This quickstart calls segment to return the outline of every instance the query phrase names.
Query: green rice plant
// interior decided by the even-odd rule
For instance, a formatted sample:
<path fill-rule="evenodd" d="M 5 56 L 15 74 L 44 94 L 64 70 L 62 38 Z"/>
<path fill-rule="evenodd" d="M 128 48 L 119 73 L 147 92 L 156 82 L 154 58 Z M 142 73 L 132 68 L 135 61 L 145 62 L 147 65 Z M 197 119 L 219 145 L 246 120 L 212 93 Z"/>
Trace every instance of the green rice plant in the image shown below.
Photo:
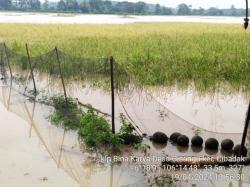
<path fill-rule="evenodd" d="M 80 118 L 82 114 L 82 113 L 78 106 L 76 101 L 72 98 L 67 98 L 67 100 L 65 100 L 64 96 L 60 95 L 61 96 L 55 96 L 51 98 L 53 106 L 54 106 L 54 110 L 50 117 L 51 122 L 56 125 L 58 126 L 62 126 L 66 130 L 76 130 L 79 128 L 80 124 Z"/>
<path fill-rule="evenodd" d="M 136 149 L 143 151 L 144 153 L 148 153 L 147 152 L 151 147 L 149 145 L 141 143 L 137 143 L 139 144 L 135 144 L 132 146 Z"/>
<path fill-rule="evenodd" d="M 79 136 L 84 142 L 87 146 L 92 147 L 96 147 L 104 145 L 109 146 L 110 146 L 115 150 L 119 150 L 121 145 L 122 140 L 121 139 L 118 134 L 113 134 L 107 121 L 104 117 L 98 116 L 98 115 L 94 110 L 90 108 L 87 112 L 83 114 L 80 120 L 80 125 L 78 131 Z"/>
<path fill-rule="evenodd" d="M 231 90 L 240 91 L 250 91 L 250 73 L 249 46 L 248 42 L 250 38 L 249 31 L 243 30 L 241 26 L 237 24 L 180 23 L 138 23 L 136 24 L 114 25 L 65 25 L 11 24 L 0 24 L 0 35 L 1 41 L 5 41 L 13 50 L 20 54 L 26 55 L 24 44 L 28 42 L 31 56 L 39 55 L 51 50 L 56 46 L 64 52 L 73 56 L 88 57 L 92 58 L 113 56 L 116 62 L 128 76 L 118 77 L 118 73 L 116 74 L 117 78 L 122 80 L 128 77 L 140 85 L 165 85 L 172 86 L 177 84 L 182 87 L 190 85 L 193 82 L 198 90 L 203 91 L 214 91 L 219 89 L 222 84 L 228 84 Z M 70 76 L 77 76 L 82 79 L 86 74 L 80 73 L 85 70 L 93 70 L 93 62 L 87 63 L 79 60 L 77 65 L 67 60 L 64 64 L 63 73 L 65 77 Z M 108 73 L 107 66 L 101 68 L 99 73 Z M 51 69 L 48 64 L 44 63 L 43 69 Z"/>
<path fill-rule="evenodd" d="M 84 142 L 87 147 L 99 147 L 104 145 L 110 148 L 115 151 L 119 151 L 122 144 L 131 145 L 135 145 L 139 148 L 142 138 L 134 132 L 135 130 L 132 124 L 128 122 L 123 114 L 121 114 L 121 122 L 122 124 L 119 133 L 113 134 L 110 127 L 109 123 L 105 117 L 99 115 L 91 106 L 86 107 L 88 108 L 86 112 L 83 112 L 78 106 L 77 102 L 72 98 L 67 98 L 67 100 L 61 95 L 58 96 L 55 96 L 51 98 L 52 103 L 54 110 L 50 117 L 51 123 L 62 127 L 66 130 L 77 130 L 80 139 Z"/>
<path fill-rule="evenodd" d="M 129 145 L 133 145 L 140 144 L 142 142 L 142 138 L 137 134 L 136 134 L 134 126 L 129 122 L 128 122 L 123 114 L 120 114 L 121 126 L 119 133 L 118 133 L 123 143 L 124 144 Z"/>

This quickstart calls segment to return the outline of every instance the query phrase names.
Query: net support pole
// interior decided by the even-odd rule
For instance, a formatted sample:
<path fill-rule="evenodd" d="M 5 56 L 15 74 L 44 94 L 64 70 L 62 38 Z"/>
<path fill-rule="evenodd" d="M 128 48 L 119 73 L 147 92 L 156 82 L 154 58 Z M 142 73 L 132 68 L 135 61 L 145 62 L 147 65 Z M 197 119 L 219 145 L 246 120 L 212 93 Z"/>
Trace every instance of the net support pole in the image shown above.
<path fill-rule="evenodd" d="M 57 60 L 58 63 L 60 76 L 63 88 L 65 100 L 67 103 L 68 99 L 67 101 L 67 95 L 65 86 L 64 79 L 61 68 L 61 63 L 59 57 L 58 50 L 56 46 L 55 49 Z"/>
<path fill-rule="evenodd" d="M 110 58 L 110 77 L 111 93 L 111 116 L 112 120 L 111 118 L 112 128 L 112 133 L 115 134 L 115 105 L 114 101 L 115 103 L 114 98 L 114 69 L 113 71 L 114 60 L 112 56 Z"/>
<path fill-rule="evenodd" d="M 4 42 L 4 46 L 6 57 L 7 62 L 9 69 L 11 77 L 11 80 L 13 76 L 12 72 L 12 69 L 10 65 L 9 56 L 8 56 L 6 44 Z"/>
<path fill-rule="evenodd" d="M 240 155 L 244 154 L 243 153 L 244 148 L 247 135 L 248 128 L 250 121 L 250 101 L 249 103 L 248 110 L 246 116 L 245 124 L 241 143 Z"/>
<path fill-rule="evenodd" d="M 37 92 L 35 80 L 33 72 L 33 69 L 31 63 L 30 54 L 29 53 L 28 44 L 26 43 L 25 47 L 26 45 L 26 51 L 28 59 L 28 61 L 30 69 L 33 82 L 34 90 L 35 95 Z"/>
<path fill-rule="evenodd" d="M 244 28 L 247 29 L 249 24 L 248 11 L 248 0 L 246 0 L 246 15 L 244 19 Z"/>

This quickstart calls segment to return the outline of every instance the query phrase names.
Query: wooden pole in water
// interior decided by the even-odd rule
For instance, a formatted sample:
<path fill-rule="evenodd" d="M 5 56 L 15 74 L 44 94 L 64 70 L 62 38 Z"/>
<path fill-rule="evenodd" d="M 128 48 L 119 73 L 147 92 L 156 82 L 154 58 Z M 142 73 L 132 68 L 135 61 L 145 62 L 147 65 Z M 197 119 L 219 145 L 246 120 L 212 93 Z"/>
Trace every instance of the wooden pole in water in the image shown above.
<path fill-rule="evenodd" d="M 33 69 L 31 63 L 30 56 L 27 43 L 26 44 L 26 50 L 29 64 L 31 72 L 32 79 L 33 79 L 34 92 L 36 95 L 37 91 L 35 81 L 34 74 L 33 73 Z"/>
<path fill-rule="evenodd" d="M 59 69 L 61 80 L 63 87 L 65 100 L 67 103 L 67 95 L 65 86 L 64 81 L 64 80 L 61 68 L 61 63 L 59 57 L 58 51 L 57 47 L 55 47 L 56 57 L 57 55 L 57 60 L 59 68 Z"/>
<path fill-rule="evenodd" d="M 243 133 L 241 145 L 240 154 L 241 156 L 243 154 L 243 150 L 244 148 L 247 135 L 248 128 L 250 121 L 250 101 L 249 103 L 248 110 L 246 116 L 245 125 Z"/>
<path fill-rule="evenodd" d="M 112 116 L 111 114 L 112 122 L 112 133 L 115 134 L 115 112 L 114 97 L 114 85 L 113 66 L 114 60 L 112 56 L 110 58 L 110 79 L 111 83 L 110 81 L 111 85 L 111 112 Z"/>
<path fill-rule="evenodd" d="M 12 71 L 9 60 L 9 56 L 8 56 L 6 44 L 4 43 L 5 52 L 6 56 L 7 62 L 9 69 L 11 77 L 11 80 L 13 76 Z"/>

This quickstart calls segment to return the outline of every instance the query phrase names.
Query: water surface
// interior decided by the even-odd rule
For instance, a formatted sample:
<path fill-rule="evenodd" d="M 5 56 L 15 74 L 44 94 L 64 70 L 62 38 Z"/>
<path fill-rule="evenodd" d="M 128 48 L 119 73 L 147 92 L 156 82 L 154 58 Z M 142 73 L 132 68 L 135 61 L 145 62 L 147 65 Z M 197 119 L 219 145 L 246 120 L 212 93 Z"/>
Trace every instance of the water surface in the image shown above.
<path fill-rule="evenodd" d="M 112 15 L 100 15 L 68 14 L 46 13 L 31 13 L 9 12 L 0 12 L 0 23 L 31 23 L 36 24 L 34 23 L 41 24 L 120 24 L 137 23 L 141 22 L 145 23 L 156 22 L 181 22 L 204 23 L 227 23 L 243 24 L 243 17 L 226 17 L 204 16 L 138 16 L 130 15 L 132 16 Z"/>
<path fill-rule="evenodd" d="M 53 109 L 52 107 L 39 103 L 33 101 L 24 96 L 22 86 L 19 82 L 14 81 L 11 85 L 15 88 L 6 85 L 0 88 L 0 94 L 2 102 L 6 108 L 24 119 L 30 124 L 29 133 L 34 133 L 38 136 L 41 143 L 55 162 L 59 168 L 63 168 L 70 176 L 78 182 L 81 187 L 97 186 L 101 185 L 106 187 L 111 185 L 126 186 L 145 186 L 145 181 L 152 181 L 157 176 L 164 174 L 183 173 L 183 171 L 162 171 L 155 173 L 151 171 L 143 175 L 143 171 L 137 171 L 133 169 L 135 165 L 130 166 L 123 162 L 121 165 L 97 164 L 94 160 L 100 156 L 98 153 L 89 153 L 81 148 L 76 132 L 70 131 L 64 132 L 63 128 L 58 128 L 48 122 L 48 117 L 51 113 Z M 188 90 L 186 105 L 184 100 L 182 104 L 174 105 L 173 110 L 180 111 L 179 116 L 167 108 L 168 100 L 164 101 L 164 99 L 169 98 L 174 102 L 178 103 L 178 97 L 166 96 L 170 93 L 177 96 L 184 91 L 178 90 L 174 91 L 162 89 L 158 87 L 153 89 L 149 88 L 139 89 L 132 85 L 122 91 L 116 93 L 116 119 L 117 131 L 119 128 L 119 120 L 118 116 L 120 112 L 126 112 L 126 116 L 131 118 L 138 126 L 142 132 L 150 135 L 156 131 L 163 131 L 169 135 L 175 131 L 180 131 L 191 137 L 193 136 L 198 127 L 203 138 L 214 136 L 220 141 L 224 138 L 228 137 L 233 139 L 236 143 L 240 143 L 241 133 L 235 132 L 237 128 L 242 129 L 241 118 L 235 118 L 240 122 L 236 129 L 232 129 L 228 128 L 225 122 L 224 129 L 232 130 L 229 133 L 219 132 L 212 128 L 213 131 L 209 131 L 204 127 L 211 128 L 207 125 L 200 126 L 191 123 L 181 117 L 181 112 L 183 107 L 192 109 L 192 105 L 189 104 L 189 99 L 194 93 Z M 99 87 L 93 87 L 89 82 L 75 81 L 74 82 L 66 80 L 66 86 L 68 95 L 76 98 L 83 103 L 90 103 L 96 108 L 106 113 L 110 114 L 110 92 Z M 142 152 L 132 152 L 131 149 L 124 149 L 123 156 L 130 155 L 137 155 L 144 156 L 148 155 L 162 156 L 166 155 L 171 156 L 209 156 L 224 155 L 224 153 L 217 151 L 210 151 L 203 148 L 199 149 L 195 149 L 191 146 L 187 147 L 180 147 L 173 145 L 169 142 L 165 145 L 161 146 L 156 144 L 152 144 L 148 139 L 144 139 L 144 143 L 147 143 L 151 148 L 146 154 Z M 37 83 L 37 88 L 41 93 L 50 95 L 57 93 L 63 93 L 60 79 L 49 77 L 45 75 L 35 73 L 35 79 Z M 191 181 L 176 181 L 176 185 L 188 185 L 195 184 L 198 186 L 210 186 L 211 181 Z M 241 183 L 249 184 L 249 167 L 245 167 L 243 173 L 247 176 Z M 246 98 L 239 93 L 238 97 L 243 107 L 246 107 Z M 29 80 L 25 88 L 32 89 L 32 82 Z M 197 102 L 201 104 L 205 101 L 201 96 Z M 221 102 L 226 97 L 219 97 Z M 217 186 L 223 181 L 216 181 Z M 211 170 L 210 173 L 217 173 L 217 171 Z M 155 164 L 159 167 L 161 163 L 157 162 Z M 230 184 L 228 180 L 222 184 Z M 211 116 L 205 116 L 207 121 Z M 221 171 L 223 175 L 227 171 Z M 213 101 L 210 107 L 214 106 Z M 204 172 L 201 169 L 197 172 Z M 193 115 L 191 111 L 190 118 Z M 235 175 L 238 171 L 233 172 Z M 234 100 L 229 101 L 234 103 Z M 226 113 L 224 115 L 231 115 Z"/>

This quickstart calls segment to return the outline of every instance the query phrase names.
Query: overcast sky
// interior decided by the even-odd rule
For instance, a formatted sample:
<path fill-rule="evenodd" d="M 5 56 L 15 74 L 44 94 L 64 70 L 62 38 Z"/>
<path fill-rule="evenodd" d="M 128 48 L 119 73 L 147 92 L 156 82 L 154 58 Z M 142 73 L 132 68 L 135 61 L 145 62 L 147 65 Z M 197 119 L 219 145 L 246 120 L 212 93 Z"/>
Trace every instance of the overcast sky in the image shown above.
<path fill-rule="evenodd" d="M 244 8 L 245 4 L 245 0 L 142 0 L 142 1 L 155 4 L 157 3 L 168 6 L 169 7 L 175 7 L 179 4 L 184 3 L 190 5 L 191 5 L 196 8 L 201 7 L 205 8 L 212 7 L 224 8 L 228 8 L 233 4 L 235 7 L 240 8 Z M 138 2 L 138 0 L 126 0 L 129 1 L 134 2 Z"/>

